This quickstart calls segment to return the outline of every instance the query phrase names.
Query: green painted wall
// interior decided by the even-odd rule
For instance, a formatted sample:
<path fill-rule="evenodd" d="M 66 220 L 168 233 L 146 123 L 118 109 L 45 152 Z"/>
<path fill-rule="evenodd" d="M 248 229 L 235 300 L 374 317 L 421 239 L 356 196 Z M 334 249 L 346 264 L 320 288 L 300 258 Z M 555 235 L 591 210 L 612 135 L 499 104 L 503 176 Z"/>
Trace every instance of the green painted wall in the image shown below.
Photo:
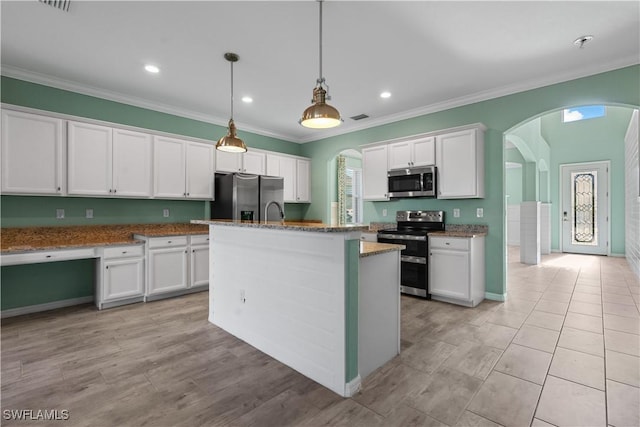
<path fill-rule="evenodd" d="M 561 202 L 559 198 L 559 169 L 561 164 L 606 160 L 610 160 L 610 201 L 611 205 L 610 218 L 611 231 L 610 242 L 611 252 L 615 254 L 625 254 L 625 241 L 624 200 L 625 196 L 624 173 L 624 138 L 632 113 L 632 109 L 612 106 L 607 106 L 607 113 L 605 117 L 567 123 L 563 123 L 560 110 L 542 117 L 542 131 L 551 148 L 550 180 L 552 184 L 550 188 L 552 224 L 552 249 L 560 249 L 559 208 Z"/>
<path fill-rule="evenodd" d="M 161 200 L 139 199 L 114 199 L 36 196 L 1 196 L 0 201 L 0 220 L 2 227 L 99 224 L 182 222 L 209 216 L 209 203 L 202 201 Z M 103 121 L 209 140 L 213 142 L 226 133 L 226 128 L 217 125 L 41 85 L 2 76 L 0 82 L 0 99 L 4 103 Z M 2 309 L 38 304 L 93 294 L 93 274 L 84 261 L 71 263 L 50 263 L 28 266 L 2 267 L 0 271 L 2 282 Z M 247 132 L 239 131 L 239 135 L 249 147 L 297 155 L 301 154 L 299 144 Z M 304 218 L 308 205 L 285 204 L 285 212 L 288 219 L 299 219 Z M 59 208 L 65 209 L 65 220 L 55 220 L 55 211 Z M 94 220 L 84 219 L 86 207 L 94 209 Z M 162 208 L 170 208 L 170 217 L 165 219 L 162 215 Z"/>
<path fill-rule="evenodd" d="M 522 202 L 522 198 L 523 190 L 522 192 L 523 183 L 522 168 L 507 168 L 505 173 L 506 189 L 507 200 L 507 204 L 512 205 L 518 205 Z"/>
<path fill-rule="evenodd" d="M 357 149 L 362 145 L 432 131 L 481 122 L 488 127 L 485 137 L 485 198 L 464 200 L 412 199 L 384 202 L 365 202 L 365 222 L 376 221 L 393 221 L 394 211 L 401 209 L 441 209 L 445 211 L 448 223 L 485 224 L 489 226 L 489 233 L 486 239 L 486 276 L 487 292 L 501 294 L 505 292 L 506 265 L 505 260 L 505 199 L 503 134 L 517 126 L 550 111 L 554 111 L 567 106 L 605 103 L 635 106 L 640 105 L 640 65 L 604 73 L 439 112 L 303 144 L 301 155 L 312 158 L 312 203 L 306 214 L 309 218 L 321 218 L 326 222 L 329 218 L 329 189 L 332 185 L 327 178 L 327 163 L 341 151 L 350 148 Z M 484 207 L 484 218 L 475 218 L 476 207 Z M 461 218 L 453 218 L 452 208 L 461 208 Z M 382 209 L 387 209 L 389 215 L 382 217 Z"/>
<path fill-rule="evenodd" d="M 1 301 L 0 308 L 3 310 L 32 305 L 42 304 L 54 301 L 83 297 L 94 295 L 94 260 L 77 260 L 48 263 L 10 266 L 5 266 L 0 269 L 1 293 L 0 297 Z"/>

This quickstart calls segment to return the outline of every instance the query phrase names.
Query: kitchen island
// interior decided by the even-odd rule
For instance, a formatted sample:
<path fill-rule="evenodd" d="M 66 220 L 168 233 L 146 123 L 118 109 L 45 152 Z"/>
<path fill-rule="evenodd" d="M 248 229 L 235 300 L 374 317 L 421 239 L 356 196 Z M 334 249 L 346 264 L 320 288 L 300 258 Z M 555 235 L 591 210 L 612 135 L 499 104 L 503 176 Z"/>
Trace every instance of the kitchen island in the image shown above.
<path fill-rule="evenodd" d="M 209 321 L 342 396 L 352 396 L 359 388 L 362 377 L 399 353 L 399 261 L 401 245 L 368 246 L 361 249 L 360 234 L 369 228 L 365 226 L 331 226 L 305 223 L 295 224 L 194 220 L 193 223 L 210 225 L 210 290 Z M 358 301 L 375 299 L 376 289 L 386 286 L 389 300 L 379 299 L 376 309 L 388 311 L 391 320 L 386 329 L 392 331 L 392 336 L 385 340 L 386 348 L 381 351 L 372 343 L 360 342 L 378 338 L 375 333 L 376 326 L 368 324 L 372 312 L 361 318 Z M 389 273 L 377 284 L 360 282 L 359 277 L 376 277 L 376 273 L 366 275 L 360 260 L 380 258 Z M 366 350 L 359 355 L 360 347 Z"/>

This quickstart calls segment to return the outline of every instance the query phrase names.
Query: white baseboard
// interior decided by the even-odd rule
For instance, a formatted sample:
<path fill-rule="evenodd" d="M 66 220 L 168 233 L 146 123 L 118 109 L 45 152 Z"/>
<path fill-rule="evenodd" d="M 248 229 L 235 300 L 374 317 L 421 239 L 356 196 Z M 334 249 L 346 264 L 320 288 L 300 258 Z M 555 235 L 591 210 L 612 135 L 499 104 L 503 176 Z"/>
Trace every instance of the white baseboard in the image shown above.
<path fill-rule="evenodd" d="M 345 385 L 345 392 L 344 397 L 351 397 L 357 393 L 360 390 L 361 386 L 361 378 L 359 374 L 355 377 L 355 378 L 346 384 Z"/>
<path fill-rule="evenodd" d="M 88 296 L 86 297 L 82 297 L 63 300 L 47 303 L 9 309 L 1 311 L 0 318 L 4 318 L 11 317 L 45 311 L 81 304 L 89 303 L 94 301 L 94 296 Z"/>
<path fill-rule="evenodd" d="M 506 294 L 499 294 L 487 292 L 485 292 L 485 299 L 497 301 L 505 301 L 506 299 Z"/>
<path fill-rule="evenodd" d="M 625 257 L 627 256 L 623 253 L 611 253 L 610 256 L 615 257 L 627 258 Z"/>

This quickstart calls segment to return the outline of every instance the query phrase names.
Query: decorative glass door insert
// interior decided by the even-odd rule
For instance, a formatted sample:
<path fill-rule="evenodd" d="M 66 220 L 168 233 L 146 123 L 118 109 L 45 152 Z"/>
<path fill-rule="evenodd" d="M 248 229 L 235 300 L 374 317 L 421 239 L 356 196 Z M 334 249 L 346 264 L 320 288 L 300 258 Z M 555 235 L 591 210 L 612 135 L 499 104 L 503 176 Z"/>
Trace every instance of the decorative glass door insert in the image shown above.
<path fill-rule="evenodd" d="M 596 221 L 597 213 L 597 170 L 586 172 L 575 172 L 571 173 L 572 190 L 571 199 L 571 208 L 573 212 L 572 237 L 572 243 L 582 245 L 597 245 L 597 225 Z"/>

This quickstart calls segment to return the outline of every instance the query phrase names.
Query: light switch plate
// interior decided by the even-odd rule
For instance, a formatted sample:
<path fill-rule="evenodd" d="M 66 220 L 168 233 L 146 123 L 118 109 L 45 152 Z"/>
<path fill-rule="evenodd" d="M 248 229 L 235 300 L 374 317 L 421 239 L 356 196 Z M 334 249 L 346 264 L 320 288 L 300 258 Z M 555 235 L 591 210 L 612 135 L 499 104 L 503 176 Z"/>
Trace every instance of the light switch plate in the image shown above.
<path fill-rule="evenodd" d="M 89 208 L 88 207 L 85 211 L 85 216 L 87 219 L 91 219 L 95 216 L 92 215 L 94 214 L 93 209 Z"/>
<path fill-rule="evenodd" d="M 460 209 L 456 208 L 454 208 L 453 211 L 453 215 L 455 218 L 459 218 L 460 216 Z"/>
<path fill-rule="evenodd" d="M 167 218 L 167 216 L 168 218 L 170 213 L 169 209 L 165 208 L 164 210 L 163 208 L 163 217 Z"/>
<path fill-rule="evenodd" d="M 64 219 L 65 215 L 65 213 L 64 209 L 56 209 L 56 219 Z"/>
<path fill-rule="evenodd" d="M 387 216 L 387 209 L 383 209 L 382 212 L 382 216 L 385 217 Z"/>
<path fill-rule="evenodd" d="M 483 216 L 483 208 L 477 208 L 477 216 L 478 218 L 482 218 Z"/>

